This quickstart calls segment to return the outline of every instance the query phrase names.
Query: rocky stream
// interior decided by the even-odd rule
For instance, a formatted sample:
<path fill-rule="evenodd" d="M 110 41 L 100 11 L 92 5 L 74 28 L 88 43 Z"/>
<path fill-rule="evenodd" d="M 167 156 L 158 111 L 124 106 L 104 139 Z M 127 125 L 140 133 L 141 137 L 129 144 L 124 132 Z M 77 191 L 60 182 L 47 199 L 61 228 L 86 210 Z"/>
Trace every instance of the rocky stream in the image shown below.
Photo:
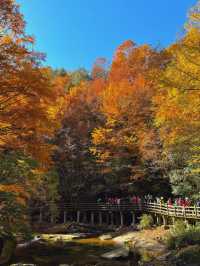
<path fill-rule="evenodd" d="M 158 266 L 170 265 L 167 261 L 168 252 L 160 239 L 165 231 L 162 227 L 154 229 L 138 231 L 136 228 L 95 228 L 90 226 L 73 224 L 47 228 L 43 228 L 37 229 L 37 234 L 34 239 L 26 243 L 19 243 L 17 246 L 16 251 L 11 261 L 8 265 L 17 266 L 34 266 L 90 266 L 135 266 L 139 265 Z"/>

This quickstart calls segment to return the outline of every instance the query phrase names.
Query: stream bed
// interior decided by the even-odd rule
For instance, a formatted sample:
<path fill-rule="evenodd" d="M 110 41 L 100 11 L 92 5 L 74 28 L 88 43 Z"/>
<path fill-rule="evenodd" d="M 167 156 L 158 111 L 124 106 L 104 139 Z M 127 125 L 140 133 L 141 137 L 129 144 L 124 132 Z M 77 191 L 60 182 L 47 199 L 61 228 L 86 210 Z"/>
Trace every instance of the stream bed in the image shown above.
<path fill-rule="evenodd" d="M 112 260 L 108 260 L 101 258 L 101 255 L 112 250 L 116 248 L 116 244 L 111 240 L 101 240 L 97 238 L 73 239 L 71 236 L 65 235 L 62 238 L 62 235 L 42 235 L 42 241 L 35 243 L 27 248 L 18 250 L 14 257 L 9 265 L 16 266 L 28 265 L 47 266 L 96 266 L 123 266 L 121 265 L 128 266 L 138 265 L 136 260 L 133 257 L 124 259 Z"/>

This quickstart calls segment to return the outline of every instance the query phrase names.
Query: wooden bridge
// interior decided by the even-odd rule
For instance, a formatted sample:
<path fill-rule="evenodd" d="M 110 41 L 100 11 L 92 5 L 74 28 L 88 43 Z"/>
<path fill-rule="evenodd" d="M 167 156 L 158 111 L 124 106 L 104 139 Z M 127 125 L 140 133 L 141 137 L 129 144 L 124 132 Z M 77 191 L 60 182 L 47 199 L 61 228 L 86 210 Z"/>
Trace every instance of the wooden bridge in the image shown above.
<path fill-rule="evenodd" d="M 79 203 L 66 203 L 60 204 L 58 210 L 59 214 L 57 219 L 57 221 L 53 215 L 47 217 L 45 214 L 46 207 L 41 207 L 37 210 L 39 217 L 39 222 L 50 221 L 51 223 L 60 222 L 66 223 L 68 221 L 75 221 L 78 223 L 82 222 L 83 223 L 97 224 L 101 225 L 103 224 L 120 226 L 127 225 L 133 225 L 137 222 L 139 217 L 144 213 L 148 213 L 152 215 L 156 224 L 162 224 L 166 225 L 170 223 L 174 223 L 175 219 L 183 219 L 190 222 L 194 223 L 200 221 L 200 207 L 192 206 L 187 207 L 179 206 L 170 206 L 165 203 L 161 203 L 149 202 L 136 204 L 132 203 L 126 203 L 114 204 L 106 203 L 84 202 Z"/>

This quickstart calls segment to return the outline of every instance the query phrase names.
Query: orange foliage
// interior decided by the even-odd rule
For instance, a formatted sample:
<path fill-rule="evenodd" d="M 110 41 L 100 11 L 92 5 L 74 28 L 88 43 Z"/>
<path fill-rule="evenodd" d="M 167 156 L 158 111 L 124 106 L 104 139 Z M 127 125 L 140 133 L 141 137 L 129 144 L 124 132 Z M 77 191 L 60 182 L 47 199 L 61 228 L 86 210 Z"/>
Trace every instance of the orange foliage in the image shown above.
<path fill-rule="evenodd" d="M 127 41 L 118 48 L 113 61 L 109 75 L 108 83 L 105 89 L 103 97 L 102 111 L 106 118 L 106 126 L 95 129 L 93 133 L 93 141 L 94 147 L 91 148 L 92 153 L 95 154 L 100 162 L 108 162 L 114 159 L 130 159 L 128 168 L 132 168 L 132 177 L 136 178 L 138 174 L 144 176 L 143 166 L 139 167 L 145 160 L 152 160 L 157 158 L 158 151 L 158 147 L 156 143 L 158 139 L 157 135 L 153 128 L 152 122 L 153 116 L 153 112 L 151 106 L 152 102 L 152 98 L 155 93 L 155 83 L 148 77 L 154 73 L 159 65 L 155 65 L 155 57 L 159 58 L 157 54 L 146 45 L 138 47 L 131 41 Z"/>

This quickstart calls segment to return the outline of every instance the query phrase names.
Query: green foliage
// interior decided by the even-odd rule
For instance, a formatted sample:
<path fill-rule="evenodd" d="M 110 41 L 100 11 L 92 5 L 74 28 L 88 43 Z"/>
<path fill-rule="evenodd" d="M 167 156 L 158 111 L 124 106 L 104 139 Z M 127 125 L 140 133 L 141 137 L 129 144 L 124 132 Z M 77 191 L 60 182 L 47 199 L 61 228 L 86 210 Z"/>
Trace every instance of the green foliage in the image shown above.
<path fill-rule="evenodd" d="M 188 166 L 188 167 L 183 168 L 170 171 L 169 172 L 169 176 L 171 183 L 174 196 L 175 195 L 186 197 L 189 195 L 195 200 L 198 200 L 199 198 L 200 184 L 200 175 L 193 173 L 193 168 Z"/>
<path fill-rule="evenodd" d="M 82 81 L 86 81 L 90 80 L 90 77 L 88 71 L 83 68 L 81 68 L 77 70 L 70 73 L 69 72 L 71 83 L 70 81 L 69 88 L 80 85 L 80 84 Z"/>
<path fill-rule="evenodd" d="M 186 225 L 183 221 L 179 221 L 177 222 L 176 222 L 166 239 L 166 242 L 169 249 L 175 249 L 179 248 L 186 247 L 189 245 L 200 245 L 200 227 L 198 226 L 192 226 L 190 225 L 186 226 Z"/>
<path fill-rule="evenodd" d="M 143 214 L 140 220 L 139 227 L 141 229 L 148 229 L 152 227 L 153 223 L 153 219 L 151 215 Z"/>
<path fill-rule="evenodd" d="M 25 235 L 29 230 L 29 225 L 28 220 L 26 216 L 26 202 L 31 194 L 34 193 L 35 183 L 34 178 L 35 180 L 36 175 L 34 172 L 37 166 L 37 162 L 19 152 L 9 151 L 5 151 L 0 154 L 0 192 L 1 206 L 0 226 L 2 226 L 2 230 L 15 233 L 20 232 Z"/>
<path fill-rule="evenodd" d="M 53 170 L 46 172 L 40 171 L 38 167 L 39 166 L 38 162 L 20 152 L 12 151 L 5 151 L 0 154 L 0 201 L 1 199 L 0 209 L 1 213 L 0 218 L 0 226 L 2 226 L 2 230 L 6 232 L 12 232 L 15 234 L 20 233 L 28 237 L 30 234 L 30 226 L 29 222 L 28 209 L 30 205 L 46 202 L 51 202 L 46 211 L 56 216 L 57 214 L 57 207 L 55 203 L 59 198 L 58 195 L 58 174 Z"/>
<path fill-rule="evenodd" d="M 18 183 L 18 184 L 27 182 L 29 180 L 34 180 L 35 176 L 34 173 L 34 169 L 38 168 L 38 163 L 30 157 L 24 155 L 23 153 L 14 151 L 5 151 L 0 154 L 0 183 L 9 184 L 14 184 Z"/>
<path fill-rule="evenodd" d="M 171 234 L 175 236 L 180 235 L 187 229 L 187 227 L 186 223 L 182 220 L 177 220 L 179 221 L 176 221 L 171 230 Z"/>
<path fill-rule="evenodd" d="M 43 192 L 43 195 L 42 202 L 45 202 L 47 205 L 46 214 L 50 214 L 54 219 L 55 220 L 58 215 L 58 208 L 57 203 L 60 198 L 58 190 L 59 190 L 59 178 L 58 174 L 55 170 L 55 169 L 50 170 L 52 171 L 47 172 L 44 176 L 44 180 L 42 188 Z"/>

